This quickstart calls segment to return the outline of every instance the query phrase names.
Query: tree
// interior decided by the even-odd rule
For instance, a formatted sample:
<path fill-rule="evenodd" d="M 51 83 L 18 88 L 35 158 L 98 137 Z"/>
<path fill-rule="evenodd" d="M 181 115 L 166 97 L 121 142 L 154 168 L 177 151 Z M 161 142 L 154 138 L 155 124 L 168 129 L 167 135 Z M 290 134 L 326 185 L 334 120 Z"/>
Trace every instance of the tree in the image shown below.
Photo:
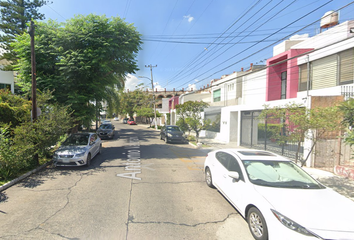
<path fill-rule="evenodd" d="M 6 59 L 11 63 L 15 63 L 17 58 L 15 53 L 12 48 L 11 43 L 15 41 L 15 37 L 24 33 L 27 29 L 27 23 L 33 20 L 43 20 L 45 15 L 38 12 L 39 8 L 49 3 L 49 1 L 43 0 L 36 0 L 32 1 L 28 0 L 1 0 L 0 5 L 1 9 L 0 10 L 1 14 L 0 29 L 3 33 L 0 37 L 1 46 L 5 51 L 1 59 Z M 6 70 L 12 70 L 11 65 L 9 65 Z"/>
<path fill-rule="evenodd" d="M 122 92 L 120 95 L 120 99 L 121 111 L 122 113 L 130 116 L 131 117 L 136 113 L 139 111 L 139 115 L 142 116 L 145 114 L 150 115 L 151 110 L 153 113 L 153 105 L 151 95 L 150 95 L 138 88 L 137 88 L 133 91 Z M 150 116 L 146 116 L 144 117 L 148 117 Z"/>
<path fill-rule="evenodd" d="M 140 107 L 142 108 L 138 109 L 137 108 L 136 115 L 141 117 L 145 117 L 149 119 L 150 127 L 151 127 L 152 120 L 155 116 L 154 109 L 151 107 Z M 161 115 L 157 110 L 156 113 L 156 117 L 161 117 Z"/>
<path fill-rule="evenodd" d="M 204 110 L 205 108 L 209 106 L 209 104 L 202 101 L 189 101 L 182 104 L 177 105 L 176 107 L 176 111 L 180 118 L 177 122 L 177 124 L 182 130 L 186 128 L 186 124 L 188 125 L 189 129 L 192 129 L 196 134 L 196 141 L 198 142 L 199 138 L 199 134 L 201 130 L 203 130 L 210 126 L 211 122 L 212 121 L 203 119 L 201 114 Z"/>
<path fill-rule="evenodd" d="M 354 144 L 354 99 L 352 98 L 350 98 L 350 99 L 341 103 L 338 108 L 342 112 L 343 116 L 343 118 L 342 123 L 347 130 L 346 134 L 344 138 L 345 143 L 350 144 L 348 145 L 353 146 Z"/>
<path fill-rule="evenodd" d="M 118 17 L 109 18 L 91 14 L 86 16 L 80 15 L 61 24 L 54 21 L 42 22 L 37 22 L 35 31 L 36 39 L 35 43 L 37 68 L 37 89 L 42 91 L 48 89 L 53 91 L 54 101 L 66 106 L 71 106 L 74 116 L 81 122 L 88 119 L 94 119 L 96 110 L 95 103 L 107 100 L 112 100 L 112 95 L 107 94 L 108 90 L 117 89 L 123 87 L 122 80 L 129 73 L 133 73 L 138 69 L 135 58 L 141 44 L 140 35 L 131 24 L 128 24 Z M 29 92 L 31 80 L 30 47 L 30 39 L 28 34 L 23 34 L 15 39 L 17 40 L 13 45 L 20 58 L 16 69 L 19 74 L 20 83 L 23 91 Z"/>
<path fill-rule="evenodd" d="M 50 156 L 53 150 L 52 146 L 55 146 L 59 140 L 72 126 L 72 121 L 71 112 L 65 107 L 50 103 L 51 96 L 51 92 L 38 93 L 37 106 L 41 109 L 42 113 L 33 124 L 30 119 L 31 102 L 21 97 L 10 92 L 0 91 L 0 109 L 1 113 L 6 112 L 0 119 L 0 180 L 5 180 L 15 176 L 21 171 L 26 170 L 32 166 L 37 166 L 39 163 L 32 157 L 37 154 L 42 158 Z"/>
<path fill-rule="evenodd" d="M 298 156 L 300 149 L 300 144 L 307 138 L 312 140 L 312 145 L 305 159 L 300 159 L 302 166 L 304 166 L 319 139 L 323 138 L 328 133 L 335 132 L 341 129 L 340 121 L 341 117 L 338 107 L 334 106 L 328 107 L 316 107 L 311 109 L 307 109 L 301 104 L 290 103 L 283 106 L 279 106 L 272 108 L 268 108 L 266 105 L 259 118 L 264 120 L 268 123 L 272 123 L 274 127 L 271 131 L 271 137 L 277 140 L 278 144 L 285 144 L 289 142 L 296 142 L 298 145 L 296 156 L 296 161 L 298 160 Z"/>

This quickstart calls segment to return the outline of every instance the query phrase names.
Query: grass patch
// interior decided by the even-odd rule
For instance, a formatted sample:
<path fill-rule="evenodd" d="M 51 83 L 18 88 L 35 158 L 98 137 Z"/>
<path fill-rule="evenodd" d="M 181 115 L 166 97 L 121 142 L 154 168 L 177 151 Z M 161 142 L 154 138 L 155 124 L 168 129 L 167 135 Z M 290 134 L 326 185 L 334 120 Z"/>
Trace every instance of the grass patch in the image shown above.
<path fill-rule="evenodd" d="M 197 142 L 195 141 L 188 141 L 195 146 L 197 146 Z M 209 145 L 202 143 L 202 147 L 211 147 Z"/>

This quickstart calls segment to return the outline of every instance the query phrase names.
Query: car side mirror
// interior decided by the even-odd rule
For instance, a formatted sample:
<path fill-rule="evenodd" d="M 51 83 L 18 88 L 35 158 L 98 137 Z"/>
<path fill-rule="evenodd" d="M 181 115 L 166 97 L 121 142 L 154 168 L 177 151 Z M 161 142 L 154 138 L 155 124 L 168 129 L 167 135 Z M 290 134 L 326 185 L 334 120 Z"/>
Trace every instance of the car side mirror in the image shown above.
<path fill-rule="evenodd" d="M 231 172 L 229 173 L 229 177 L 230 177 L 236 182 L 238 182 L 240 178 L 240 176 L 238 172 Z"/>

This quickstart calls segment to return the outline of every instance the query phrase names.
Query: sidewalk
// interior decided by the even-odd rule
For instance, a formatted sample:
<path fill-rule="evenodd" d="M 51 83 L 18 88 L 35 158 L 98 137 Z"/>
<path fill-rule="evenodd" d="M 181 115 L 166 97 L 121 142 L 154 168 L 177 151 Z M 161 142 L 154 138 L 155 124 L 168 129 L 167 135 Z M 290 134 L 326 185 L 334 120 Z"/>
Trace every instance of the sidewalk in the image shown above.
<path fill-rule="evenodd" d="M 302 167 L 308 173 L 313 176 L 320 182 L 326 186 L 334 190 L 350 199 L 354 201 L 354 180 L 349 179 L 341 176 L 336 175 L 333 173 L 319 169 L 314 168 Z M 230 148 L 242 148 L 244 147 L 238 146 L 234 143 L 225 143 L 218 141 L 214 139 L 207 139 L 201 138 L 200 141 L 204 144 L 209 146 L 201 148 L 210 151 L 219 149 Z"/>

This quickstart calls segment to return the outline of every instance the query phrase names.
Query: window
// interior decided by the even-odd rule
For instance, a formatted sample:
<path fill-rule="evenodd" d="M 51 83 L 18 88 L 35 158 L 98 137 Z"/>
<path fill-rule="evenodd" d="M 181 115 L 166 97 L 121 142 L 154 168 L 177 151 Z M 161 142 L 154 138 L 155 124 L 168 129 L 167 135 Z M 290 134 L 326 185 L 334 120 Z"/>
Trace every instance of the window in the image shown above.
<path fill-rule="evenodd" d="M 286 99 L 287 82 L 287 71 L 283 72 L 281 74 L 281 99 Z"/>
<path fill-rule="evenodd" d="M 308 74 L 307 64 L 304 64 L 299 66 L 299 86 L 298 91 L 307 91 Z M 310 83 L 309 90 L 311 89 L 311 81 Z"/>
<path fill-rule="evenodd" d="M 213 102 L 217 102 L 221 101 L 221 89 L 220 89 L 213 91 Z"/>
<path fill-rule="evenodd" d="M 350 84 L 348 83 L 353 83 L 354 79 L 353 77 L 354 75 L 354 48 L 347 50 L 339 53 L 339 85 Z"/>
<path fill-rule="evenodd" d="M 230 84 L 228 86 L 228 91 L 233 91 L 234 89 L 234 83 Z"/>
<path fill-rule="evenodd" d="M 216 155 L 217 160 L 229 171 L 238 172 L 240 177 L 240 180 L 244 180 L 242 172 L 239 164 L 236 159 L 236 158 L 229 154 L 221 151 L 222 152 L 217 152 Z"/>
<path fill-rule="evenodd" d="M 311 64 L 312 69 L 311 73 L 312 87 L 313 90 L 318 89 L 333 87 L 337 85 L 337 54 L 335 54 L 313 61 Z"/>
<path fill-rule="evenodd" d="M 9 84 L 4 84 L 0 83 L 0 89 L 6 89 L 10 91 L 11 91 L 11 85 Z"/>

